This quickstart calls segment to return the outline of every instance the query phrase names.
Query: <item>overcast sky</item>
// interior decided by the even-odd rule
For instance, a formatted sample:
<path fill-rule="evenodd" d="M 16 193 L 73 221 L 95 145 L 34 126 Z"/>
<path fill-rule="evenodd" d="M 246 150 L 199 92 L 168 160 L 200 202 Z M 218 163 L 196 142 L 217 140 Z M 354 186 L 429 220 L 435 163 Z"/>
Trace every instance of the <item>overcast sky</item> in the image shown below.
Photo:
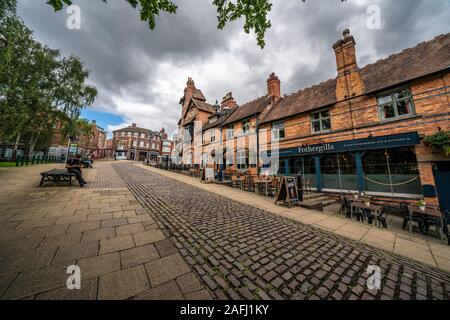
<path fill-rule="evenodd" d="M 336 76 L 335 60 L 332 45 L 342 37 L 342 30 L 349 27 L 356 40 L 358 63 L 360 67 L 406 48 L 431 39 L 438 35 L 450 32 L 450 0 L 349 0 L 343 3 L 339 0 L 308 0 L 304 3 L 300 0 L 275 0 L 270 17 L 273 26 L 266 35 L 266 46 L 263 50 L 258 47 L 253 34 L 245 34 L 242 29 L 242 21 L 232 23 L 223 30 L 216 30 L 216 13 L 211 0 L 173 0 L 179 7 L 177 15 L 163 14 L 157 19 L 157 27 L 153 32 L 139 18 L 139 12 L 133 9 L 123 0 L 110 0 L 105 4 L 99 0 L 73 0 L 81 9 L 81 30 L 66 29 L 67 12 L 54 13 L 44 0 L 18 0 L 18 12 L 38 40 L 52 47 L 61 49 L 64 56 L 72 54 L 80 57 L 91 72 L 89 83 L 97 87 L 99 96 L 90 115 L 97 115 L 100 123 L 110 130 L 135 122 L 140 126 L 155 130 L 165 127 L 170 133 L 175 132 L 181 109 L 178 103 L 189 75 L 194 79 L 197 88 L 201 89 L 211 104 L 220 99 L 231 90 L 240 105 L 266 93 L 266 79 L 271 72 L 276 72 L 282 82 L 282 94 L 288 94 Z M 381 10 L 381 29 L 367 29 L 368 14 L 366 9 L 371 5 L 377 5 Z M 105 112 L 112 115 L 104 116 Z"/>

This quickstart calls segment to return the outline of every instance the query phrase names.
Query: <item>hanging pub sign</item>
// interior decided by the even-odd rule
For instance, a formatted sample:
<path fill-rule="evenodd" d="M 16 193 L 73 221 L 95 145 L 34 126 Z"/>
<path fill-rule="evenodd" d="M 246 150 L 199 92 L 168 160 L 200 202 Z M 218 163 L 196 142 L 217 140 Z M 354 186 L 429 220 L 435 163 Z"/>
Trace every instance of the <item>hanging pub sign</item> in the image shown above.
<path fill-rule="evenodd" d="M 288 204 L 290 208 L 293 205 L 299 205 L 300 203 L 298 192 L 297 185 L 295 177 L 284 176 L 281 181 L 280 184 L 275 203 L 276 204 L 281 201 Z"/>

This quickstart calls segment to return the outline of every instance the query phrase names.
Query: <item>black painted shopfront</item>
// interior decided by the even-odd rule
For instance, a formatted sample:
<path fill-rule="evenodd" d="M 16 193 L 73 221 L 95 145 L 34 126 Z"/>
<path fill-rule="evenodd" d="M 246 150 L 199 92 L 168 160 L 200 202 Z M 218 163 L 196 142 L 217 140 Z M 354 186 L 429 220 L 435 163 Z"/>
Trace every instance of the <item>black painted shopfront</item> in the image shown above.
<path fill-rule="evenodd" d="M 365 192 L 369 194 L 413 196 L 421 195 L 422 191 L 414 145 L 420 144 L 420 140 L 417 132 L 401 134 L 321 144 L 280 150 L 279 154 L 280 160 L 279 174 L 301 174 L 304 180 L 309 180 L 313 189 L 321 191 L 354 192 Z"/>

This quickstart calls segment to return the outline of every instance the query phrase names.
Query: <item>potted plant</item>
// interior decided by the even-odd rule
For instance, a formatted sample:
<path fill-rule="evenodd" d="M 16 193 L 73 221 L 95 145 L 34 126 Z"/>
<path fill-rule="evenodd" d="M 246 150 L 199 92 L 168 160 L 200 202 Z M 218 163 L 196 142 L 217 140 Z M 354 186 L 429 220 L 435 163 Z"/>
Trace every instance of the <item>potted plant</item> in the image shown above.
<path fill-rule="evenodd" d="M 419 201 L 415 204 L 418 206 L 420 207 L 418 208 L 422 211 L 425 211 L 426 205 L 425 201 L 423 199 Z"/>
<path fill-rule="evenodd" d="M 446 156 L 450 156 L 450 131 L 438 131 L 438 132 L 425 138 L 424 140 L 425 144 L 426 144 L 432 147 L 432 149 L 437 149 L 442 151 Z"/>

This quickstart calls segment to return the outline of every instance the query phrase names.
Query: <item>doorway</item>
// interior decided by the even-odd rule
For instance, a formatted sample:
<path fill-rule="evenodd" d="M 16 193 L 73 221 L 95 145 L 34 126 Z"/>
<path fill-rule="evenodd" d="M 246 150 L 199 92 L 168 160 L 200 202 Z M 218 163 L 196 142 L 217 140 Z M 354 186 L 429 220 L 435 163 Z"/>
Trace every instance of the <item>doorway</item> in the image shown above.
<path fill-rule="evenodd" d="M 447 210 L 450 210 L 450 161 L 445 161 L 443 162 L 436 162 L 433 166 L 433 170 L 438 198 L 440 207 Z"/>

